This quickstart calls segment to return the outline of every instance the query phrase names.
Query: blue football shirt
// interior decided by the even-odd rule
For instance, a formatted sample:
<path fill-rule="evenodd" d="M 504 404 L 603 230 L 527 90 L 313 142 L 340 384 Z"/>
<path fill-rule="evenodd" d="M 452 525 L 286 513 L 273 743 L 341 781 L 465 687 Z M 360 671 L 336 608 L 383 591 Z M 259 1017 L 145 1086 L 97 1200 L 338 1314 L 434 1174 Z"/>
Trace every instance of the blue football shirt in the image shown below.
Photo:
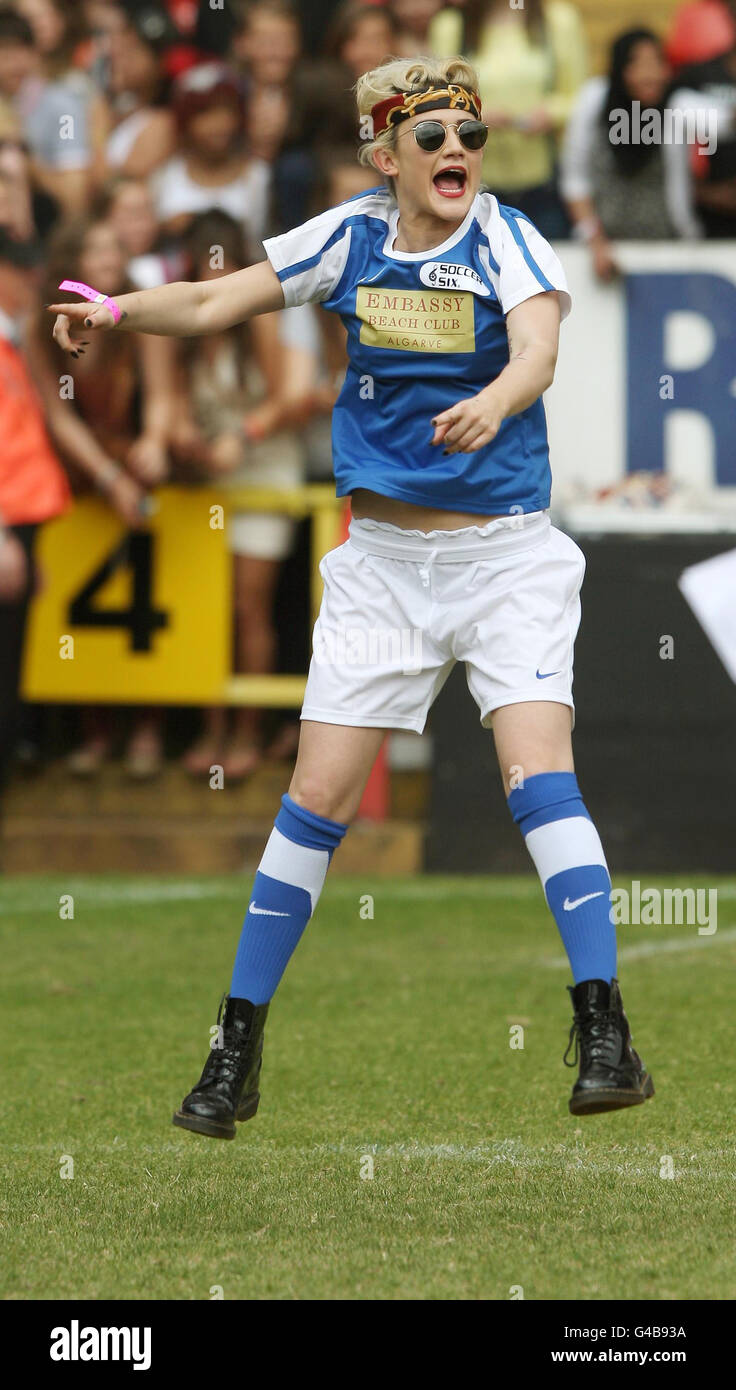
<path fill-rule="evenodd" d="M 416 253 L 394 251 L 399 212 L 388 190 L 381 188 L 349 200 L 287 233 L 264 242 L 265 251 L 283 287 L 287 307 L 315 301 L 339 315 L 347 328 L 349 365 L 343 388 L 333 411 L 333 455 L 338 497 L 360 488 L 415 504 L 481 515 L 539 511 L 549 506 L 551 481 L 545 412 L 541 398 L 522 412 L 505 420 L 492 443 L 472 453 L 448 455 L 432 443 L 431 418 L 492 382 L 510 361 L 505 317 L 516 305 L 541 292 L 558 291 L 563 318 L 571 306 L 564 272 L 554 251 L 524 214 L 503 205 L 489 192 L 479 192 L 461 226 L 439 247 Z"/>

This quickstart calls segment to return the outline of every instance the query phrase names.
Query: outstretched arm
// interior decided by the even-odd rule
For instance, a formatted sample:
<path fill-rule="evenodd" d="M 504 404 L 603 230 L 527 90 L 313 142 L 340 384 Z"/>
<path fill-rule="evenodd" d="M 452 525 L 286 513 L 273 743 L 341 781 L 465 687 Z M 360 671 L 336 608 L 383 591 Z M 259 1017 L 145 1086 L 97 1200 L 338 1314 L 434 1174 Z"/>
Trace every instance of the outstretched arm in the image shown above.
<path fill-rule="evenodd" d="M 201 282 L 178 282 L 117 297 L 120 319 L 116 329 L 168 336 L 187 337 L 219 332 L 257 315 L 284 308 L 284 295 L 277 276 L 269 262 L 264 261 L 240 271 Z M 112 311 L 104 304 L 57 303 L 46 306 L 49 312 L 57 315 L 53 331 L 54 338 L 62 349 L 76 354 L 89 331 L 114 328 L 115 323 Z"/>

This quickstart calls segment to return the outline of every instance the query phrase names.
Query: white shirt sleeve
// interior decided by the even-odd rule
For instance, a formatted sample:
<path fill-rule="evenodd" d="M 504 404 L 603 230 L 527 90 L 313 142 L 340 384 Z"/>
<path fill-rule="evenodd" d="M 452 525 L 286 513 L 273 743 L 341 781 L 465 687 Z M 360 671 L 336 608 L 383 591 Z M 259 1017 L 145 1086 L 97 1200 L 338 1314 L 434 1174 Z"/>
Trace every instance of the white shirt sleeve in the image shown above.
<path fill-rule="evenodd" d="M 686 88 L 678 88 L 670 97 L 668 104 L 672 112 L 673 136 L 663 147 L 666 181 L 666 196 L 669 213 L 679 236 L 688 239 L 696 239 L 704 234 L 694 209 L 693 173 L 690 161 L 690 151 L 694 143 L 715 147 L 717 141 L 733 139 L 734 133 L 734 114 L 731 102 L 721 97 Z M 678 126 L 677 116 L 683 119 Z"/>
<path fill-rule="evenodd" d="M 491 217 L 488 228 L 490 251 L 487 269 L 505 316 L 521 302 L 541 293 L 557 291 L 563 320 L 571 310 L 571 299 L 564 270 L 558 257 L 551 246 L 525 215 L 496 203 L 496 215 Z"/>
<path fill-rule="evenodd" d="M 351 228 L 347 221 L 356 206 L 349 203 L 327 211 L 285 234 L 265 240 L 263 244 L 266 254 L 282 285 L 286 307 L 327 300 L 342 277 L 350 251 Z"/>
<path fill-rule="evenodd" d="M 560 190 L 564 199 L 573 200 L 590 197 L 592 193 L 590 174 L 590 158 L 596 131 L 607 92 L 607 79 L 598 76 L 585 83 L 579 94 L 566 129 L 562 145 L 560 161 Z"/>
<path fill-rule="evenodd" d="M 664 145 L 662 150 L 665 173 L 665 198 L 671 220 L 678 236 L 688 240 L 698 240 L 703 234 L 703 229 L 695 213 L 693 176 L 690 164 L 690 147 L 686 144 L 673 143 Z"/>
<path fill-rule="evenodd" d="M 668 102 L 669 107 L 681 113 L 687 118 L 683 124 L 683 143 L 701 143 L 706 145 L 717 140 L 733 138 L 736 127 L 733 104 L 728 98 L 714 94 L 709 94 L 681 86 L 673 92 Z"/>

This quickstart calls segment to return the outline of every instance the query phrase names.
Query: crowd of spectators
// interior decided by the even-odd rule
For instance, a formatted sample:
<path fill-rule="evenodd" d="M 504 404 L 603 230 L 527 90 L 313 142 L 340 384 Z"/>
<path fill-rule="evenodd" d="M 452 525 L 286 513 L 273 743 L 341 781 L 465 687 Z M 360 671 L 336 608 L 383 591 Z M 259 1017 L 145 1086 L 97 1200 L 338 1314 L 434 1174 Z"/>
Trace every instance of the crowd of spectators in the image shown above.
<path fill-rule="evenodd" d="M 360 138 L 352 90 L 358 76 L 390 55 L 465 53 L 477 66 L 489 137 L 484 156 L 483 180 L 501 200 L 526 212 L 549 239 L 576 238 L 589 245 L 594 273 L 606 280 L 617 274 L 615 242 L 622 239 L 736 237 L 736 0 L 693 0 L 678 13 L 666 38 L 642 27 L 617 36 L 606 74 L 590 75 L 584 21 L 572 0 L 455 0 L 375 0 L 0 0 L 0 636 L 0 778 L 4 775 L 16 735 L 13 718 L 23 627 L 34 582 L 33 548 L 38 525 L 67 507 L 69 495 L 95 489 L 132 527 L 141 523 L 148 491 L 170 478 L 285 487 L 330 474 L 328 417 L 340 383 L 345 351 L 340 328 L 317 308 L 293 309 L 200 344 L 114 334 L 86 345 L 73 365 L 58 356 L 42 308 L 67 276 L 112 293 L 227 272 L 262 257 L 262 240 L 380 182 L 355 156 Z M 280 567 L 293 542 L 293 525 L 283 517 L 241 513 L 231 518 L 236 670 L 266 672 L 274 664 L 273 594 Z M 249 775 L 265 752 L 259 712 L 211 710 L 184 763 L 195 774 L 220 761 L 233 780 Z M 611 111 L 716 111 L 718 148 L 707 156 L 700 145 L 610 141 Z M 115 722 L 101 710 L 84 711 L 70 769 L 93 773 L 111 752 Z M 161 763 L 161 720 L 145 709 L 133 723 L 126 756 L 131 774 L 150 776 Z M 75 392 L 61 393 L 58 380 L 72 369 Z"/>

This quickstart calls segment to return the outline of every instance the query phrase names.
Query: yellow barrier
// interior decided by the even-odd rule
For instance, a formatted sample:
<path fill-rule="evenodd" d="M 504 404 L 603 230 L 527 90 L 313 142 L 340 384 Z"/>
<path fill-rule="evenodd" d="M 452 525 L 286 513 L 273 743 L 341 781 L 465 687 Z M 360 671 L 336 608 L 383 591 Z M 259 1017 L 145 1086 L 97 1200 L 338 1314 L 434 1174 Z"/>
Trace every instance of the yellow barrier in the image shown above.
<path fill-rule="evenodd" d="M 317 620 L 322 591 L 319 563 L 324 554 L 337 544 L 339 524 L 345 502 L 336 498 L 333 484 L 312 484 L 289 490 L 259 488 L 227 489 L 227 499 L 238 511 L 281 512 L 298 519 L 311 516 L 310 577 L 310 603 L 312 623 Z M 306 675 L 233 675 L 226 682 L 223 703 L 236 706 L 291 708 L 301 705 L 306 681 Z"/>
<path fill-rule="evenodd" d="M 319 563 L 324 554 L 337 545 L 339 524 L 345 502 L 335 497 L 334 484 L 310 484 L 299 488 L 279 490 L 258 487 L 227 489 L 227 503 L 236 511 L 280 512 L 301 520 L 311 515 L 311 580 L 310 589 L 312 622 L 316 620 L 321 600 L 322 586 L 319 571 Z"/>
<path fill-rule="evenodd" d="M 310 590 L 312 619 L 316 617 L 321 599 L 320 558 L 338 543 L 342 506 L 330 484 L 313 484 L 294 489 L 165 487 L 153 494 L 151 517 L 139 532 L 130 532 L 101 499 L 82 497 L 67 514 L 41 528 L 37 554 L 45 585 L 32 604 L 21 689 L 26 699 L 63 702 L 217 704 L 293 707 L 301 703 L 306 675 L 235 675 L 230 670 L 232 619 L 232 568 L 225 523 L 229 511 L 278 512 L 311 520 L 311 559 Z"/>

